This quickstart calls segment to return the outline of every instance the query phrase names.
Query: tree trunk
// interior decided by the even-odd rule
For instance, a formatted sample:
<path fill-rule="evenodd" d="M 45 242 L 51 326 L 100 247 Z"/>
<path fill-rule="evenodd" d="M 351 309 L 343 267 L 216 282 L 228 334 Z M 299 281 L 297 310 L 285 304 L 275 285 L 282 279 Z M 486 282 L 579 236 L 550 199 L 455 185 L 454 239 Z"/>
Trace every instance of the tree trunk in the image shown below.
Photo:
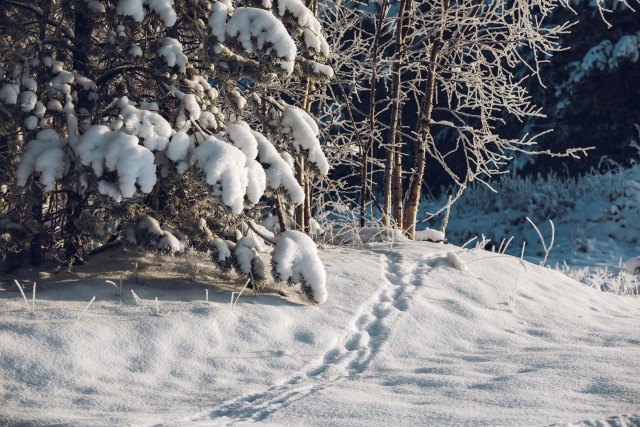
<path fill-rule="evenodd" d="M 305 171 L 305 160 L 303 155 L 299 155 L 296 170 L 296 177 L 305 194 L 305 198 L 301 205 L 297 206 L 295 210 L 295 219 L 297 227 L 300 231 L 309 234 L 311 230 L 311 199 L 312 197 L 311 184 Z M 303 109 L 309 113 L 311 106 L 311 93 L 313 88 L 313 84 L 309 79 L 305 83 L 305 92 L 303 100 Z M 317 15 L 318 0 L 306 0 L 305 4 L 310 11 L 315 15 Z"/>
<path fill-rule="evenodd" d="M 43 199 L 44 195 L 40 186 L 35 183 L 31 185 L 31 192 L 33 195 L 34 203 L 31 208 L 32 217 L 34 218 L 38 225 L 37 232 L 32 237 L 29 248 L 30 264 L 33 266 L 41 266 L 43 259 L 43 254 L 42 250 L 43 242 Z"/>
<path fill-rule="evenodd" d="M 276 212 L 280 228 L 281 233 L 287 230 L 287 225 L 286 221 L 285 210 L 282 203 L 280 195 L 278 194 L 275 198 L 276 208 Z"/>
<path fill-rule="evenodd" d="M 295 172 L 296 178 L 305 193 L 305 199 L 302 203 L 295 207 L 294 214 L 294 220 L 296 224 L 296 228 L 300 231 L 305 232 L 306 228 L 305 217 L 305 204 L 307 199 L 304 170 L 305 166 L 305 160 L 303 155 L 298 155 L 295 167 Z"/>
<path fill-rule="evenodd" d="M 395 144 L 397 148 L 394 154 L 394 165 L 392 183 L 393 194 L 392 197 L 392 211 L 395 225 L 399 230 L 403 230 L 403 202 L 402 197 L 403 193 L 402 170 L 403 172 L 402 161 L 402 152 L 401 131 L 402 121 L 400 117 L 398 119 L 398 129 L 396 135 L 396 140 Z"/>
<path fill-rule="evenodd" d="M 448 0 L 443 0 L 442 5 L 442 23 L 436 38 L 433 43 L 430 57 L 429 72 L 426 89 L 421 107 L 417 132 L 418 136 L 415 149 L 415 165 L 412 172 L 405 198 L 404 228 L 406 234 L 409 238 L 414 239 L 417 219 L 417 211 L 420 200 L 422 181 L 425 169 L 426 159 L 427 138 L 429 134 L 433 110 L 434 98 L 436 87 L 436 75 L 440 51 L 443 44 L 443 37 L 445 26 L 445 20 L 449 5 Z"/>
<path fill-rule="evenodd" d="M 404 31 L 409 27 L 411 14 L 412 0 L 401 0 L 398 16 L 395 39 L 395 50 L 397 57 L 393 65 L 392 74 L 391 117 L 386 161 L 385 165 L 384 186 L 384 199 L 382 220 L 385 227 L 389 227 L 391 223 L 392 207 L 395 221 L 400 220 L 400 228 L 402 221 L 401 213 L 397 215 L 402 209 L 401 205 L 398 211 L 398 196 L 394 194 L 399 188 L 401 201 L 402 189 L 401 146 L 403 140 L 399 137 L 400 129 L 399 122 L 401 107 L 401 77 L 403 52 L 408 31 Z"/>
<path fill-rule="evenodd" d="M 65 255 L 65 260 L 70 264 L 76 263 L 82 260 L 80 254 L 82 247 L 82 239 L 80 231 L 76 225 L 76 221 L 80 218 L 84 206 L 84 202 L 82 198 L 76 191 L 71 190 L 66 194 L 65 217 L 65 224 L 63 232 Z M 90 77 L 88 52 L 90 51 L 90 45 L 92 38 L 92 20 L 88 18 L 88 11 L 85 2 L 75 2 L 74 20 L 76 40 L 73 53 L 73 68 L 86 77 Z M 88 94 L 80 90 L 78 94 L 77 111 L 89 111 L 91 107 L 91 102 L 88 97 Z M 81 133 L 81 128 L 76 130 Z M 69 138 L 74 137 L 70 133 Z M 69 186 L 70 190 L 75 186 Z M 79 122 L 82 118 L 77 118 Z"/>
<path fill-rule="evenodd" d="M 368 174 L 368 167 L 369 155 L 374 143 L 374 139 L 375 119 L 377 90 L 376 86 L 378 78 L 377 68 L 379 44 L 380 34 L 382 30 L 384 18 L 387 10 L 388 1 L 384 0 L 380 10 L 378 18 L 376 22 L 374 39 L 372 53 L 372 60 L 373 64 L 370 82 L 369 124 L 369 137 L 366 145 L 363 150 L 361 162 L 361 181 L 360 204 L 360 227 L 364 227 L 367 224 L 365 219 L 367 199 L 371 193 L 371 184 Z"/>

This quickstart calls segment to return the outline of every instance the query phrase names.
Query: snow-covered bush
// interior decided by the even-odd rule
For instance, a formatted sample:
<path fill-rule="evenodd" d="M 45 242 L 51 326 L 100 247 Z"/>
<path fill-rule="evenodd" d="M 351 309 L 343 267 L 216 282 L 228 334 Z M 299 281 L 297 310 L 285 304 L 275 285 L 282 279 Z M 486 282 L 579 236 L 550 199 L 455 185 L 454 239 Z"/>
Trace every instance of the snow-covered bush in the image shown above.
<path fill-rule="evenodd" d="M 320 304 L 324 303 L 328 296 L 326 285 L 326 272 L 318 255 L 316 246 L 309 236 L 298 231 L 289 230 L 282 233 L 274 250 L 272 256 L 273 272 L 275 279 L 283 281 L 288 281 L 294 283 L 302 283 L 304 289 L 306 289 L 310 298 L 314 301 Z"/>
<path fill-rule="evenodd" d="M 234 232 L 243 215 L 269 207 L 274 199 L 282 212 L 302 203 L 309 191 L 294 171 L 304 163 L 305 174 L 327 174 L 329 166 L 318 138 L 319 129 L 309 112 L 309 99 L 296 99 L 297 88 L 332 77 L 332 70 L 324 64 L 330 52 L 319 22 L 301 0 L 280 0 L 260 2 L 222 1 L 118 0 L 59 2 L 35 0 L 26 7 L 0 1 L 0 16 L 21 25 L 4 26 L 0 39 L 0 114 L 3 139 L 0 148 L 0 159 L 11 158 L 1 166 L 0 185 L 8 183 L 14 205 L 19 202 L 49 236 L 35 245 L 64 248 L 67 262 L 82 255 L 77 244 L 90 238 L 100 240 L 124 238 L 128 243 L 175 253 L 184 251 L 188 244 L 200 250 L 209 249 L 211 239 L 235 239 Z M 254 261 L 254 272 L 261 270 L 258 261 Z M 10 208 L 0 206 L 0 215 Z"/>

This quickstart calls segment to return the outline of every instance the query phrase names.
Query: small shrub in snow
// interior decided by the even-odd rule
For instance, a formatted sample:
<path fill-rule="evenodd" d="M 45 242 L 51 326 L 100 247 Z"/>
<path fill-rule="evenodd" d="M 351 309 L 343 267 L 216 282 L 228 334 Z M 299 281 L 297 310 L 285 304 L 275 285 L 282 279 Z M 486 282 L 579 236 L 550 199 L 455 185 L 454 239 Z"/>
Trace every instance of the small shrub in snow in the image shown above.
<path fill-rule="evenodd" d="M 312 239 L 307 235 L 301 232 L 292 230 L 289 230 L 282 233 L 272 254 L 273 271 L 274 277 L 278 280 L 296 283 L 302 283 L 303 287 L 308 293 L 311 299 L 320 304 L 326 301 L 328 294 L 326 288 L 326 272 L 318 255 L 316 246 Z"/>

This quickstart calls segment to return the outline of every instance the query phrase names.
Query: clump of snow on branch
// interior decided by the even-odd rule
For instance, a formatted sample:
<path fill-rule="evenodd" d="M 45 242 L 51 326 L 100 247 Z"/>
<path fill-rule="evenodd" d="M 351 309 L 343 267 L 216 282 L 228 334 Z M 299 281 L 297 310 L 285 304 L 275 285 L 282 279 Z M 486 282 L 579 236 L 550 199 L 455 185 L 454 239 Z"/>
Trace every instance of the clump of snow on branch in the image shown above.
<path fill-rule="evenodd" d="M 321 148 L 320 141 L 318 140 L 319 130 L 317 125 L 307 112 L 299 108 L 292 106 L 286 106 L 282 114 L 281 124 L 285 132 L 291 134 L 293 141 L 293 145 L 296 153 L 307 152 L 309 161 L 317 168 L 322 175 L 327 175 L 329 171 L 329 164 Z"/>
<path fill-rule="evenodd" d="M 147 13 L 145 6 L 157 13 L 162 20 L 165 26 L 170 27 L 176 23 L 177 18 L 175 10 L 173 8 L 173 0 L 120 0 L 115 11 L 120 15 L 132 17 L 136 22 L 142 22 Z"/>
<path fill-rule="evenodd" d="M 48 129 L 38 132 L 36 139 L 30 141 L 27 145 L 16 170 L 16 182 L 18 186 L 25 186 L 31 174 L 36 173 L 40 174 L 39 182 L 44 186 L 45 191 L 52 191 L 56 180 L 61 179 L 65 174 L 69 167 L 69 160 L 63 149 L 66 144 L 65 140 L 60 138 L 56 132 L 52 129 Z"/>
<path fill-rule="evenodd" d="M 226 35 L 237 40 L 240 43 L 247 53 L 252 53 L 257 50 L 264 50 L 268 54 L 272 52 L 282 60 L 281 67 L 289 74 L 293 72 L 295 58 L 297 52 L 295 43 L 280 20 L 275 17 L 271 12 L 265 10 L 247 7 L 242 7 L 237 9 L 226 25 Z"/>
<path fill-rule="evenodd" d="M 156 167 L 153 154 L 150 150 L 138 144 L 138 138 L 121 131 L 112 131 L 109 127 L 102 125 L 92 125 L 81 138 L 75 150 L 83 165 L 92 167 L 97 177 L 101 177 L 105 170 L 117 173 L 119 179 L 116 183 L 103 180 L 98 182 L 98 189 L 100 193 L 110 196 L 116 201 L 132 197 L 138 188 L 145 193 L 150 193 L 156 182 Z"/>
<path fill-rule="evenodd" d="M 211 7 L 212 12 L 209 17 L 208 23 L 211 30 L 212 35 L 216 38 L 219 43 L 224 43 L 225 39 L 225 29 L 227 20 L 228 8 L 224 3 L 220 2 L 214 2 Z"/>
<path fill-rule="evenodd" d="M 151 111 L 136 109 L 126 96 L 118 100 L 118 107 L 123 118 L 122 122 L 123 128 L 126 132 L 143 140 L 144 146 L 150 150 L 164 150 L 168 143 L 172 132 L 172 126 L 159 114 Z"/>
<path fill-rule="evenodd" d="M 274 275 L 277 280 L 288 281 L 296 283 L 301 283 L 311 291 L 311 296 L 316 302 L 321 304 L 325 302 L 328 296 L 326 285 L 326 272 L 318 255 L 316 246 L 312 239 L 307 235 L 301 232 L 293 230 L 288 230 L 281 234 L 277 244 L 272 253 L 272 259 Z"/>
<path fill-rule="evenodd" d="M 305 196 L 302 188 L 294 176 L 294 171 L 292 167 L 277 151 L 271 142 L 263 135 L 255 131 L 251 131 L 257 142 L 260 163 L 267 166 L 265 173 L 268 186 L 276 190 L 280 188 L 285 190 L 290 200 L 295 204 L 299 204 L 303 202 Z"/>
<path fill-rule="evenodd" d="M 329 46 L 326 40 L 322 34 L 322 27 L 314 15 L 305 5 L 301 0 L 277 0 L 278 14 L 284 17 L 288 12 L 296 18 L 298 23 L 303 29 L 304 39 L 305 45 L 325 57 L 329 55 Z"/>
<path fill-rule="evenodd" d="M 228 137 L 233 144 L 245 154 L 246 158 L 246 163 L 248 182 L 246 195 L 249 201 L 254 204 L 258 202 L 261 196 L 263 195 L 267 185 L 265 173 L 261 165 L 255 160 L 258 153 L 257 143 L 256 139 L 252 133 L 250 127 L 244 121 L 240 121 L 228 125 L 227 129 Z"/>
<path fill-rule="evenodd" d="M 4 84 L 0 90 L 0 99 L 7 104 L 13 105 L 17 104 L 18 97 L 20 93 L 20 85 L 12 83 Z"/>
<path fill-rule="evenodd" d="M 232 256 L 231 251 L 229 247 L 225 241 L 220 238 L 216 237 L 209 240 L 209 244 L 213 252 L 213 257 L 215 261 L 219 263 L 223 263 Z"/>
<path fill-rule="evenodd" d="M 242 212 L 244 204 L 244 198 L 247 193 L 247 187 L 249 183 L 249 172 L 246 166 L 247 158 L 241 150 L 230 144 L 215 137 L 211 137 L 195 148 L 189 163 L 199 168 L 205 175 L 205 180 L 212 188 L 212 193 L 222 199 L 223 203 L 229 207 L 234 214 L 238 214 Z"/>
<path fill-rule="evenodd" d="M 162 39 L 162 45 L 158 52 L 162 56 L 169 67 L 177 67 L 181 73 L 185 73 L 188 60 L 187 56 L 183 53 L 182 44 L 177 40 L 169 37 Z"/>
<path fill-rule="evenodd" d="M 443 242 L 445 238 L 445 233 L 441 231 L 428 228 L 423 229 L 425 230 L 420 230 L 415 232 L 415 240 L 420 241 L 429 241 L 438 243 L 439 242 Z"/>

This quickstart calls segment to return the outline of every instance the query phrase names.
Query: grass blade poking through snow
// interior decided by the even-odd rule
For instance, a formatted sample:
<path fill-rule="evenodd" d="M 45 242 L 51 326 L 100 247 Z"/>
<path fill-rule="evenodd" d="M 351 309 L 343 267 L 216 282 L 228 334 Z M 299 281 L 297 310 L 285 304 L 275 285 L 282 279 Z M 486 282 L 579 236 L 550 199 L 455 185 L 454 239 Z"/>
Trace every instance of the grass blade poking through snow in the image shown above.
<path fill-rule="evenodd" d="M 136 305 L 141 305 L 141 300 L 132 289 L 131 292 L 134 298 Z"/>
<path fill-rule="evenodd" d="M 32 311 L 35 312 L 35 308 L 36 290 L 36 283 L 35 281 L 33 285 L 32 300 Z"/>
<path fill-rule="evenodd" d="M 122 280 L 120 280 L 120 286 L 118 286 L 115 282 L 108 280 L 105 281 L 105 282 L 115 287 L 117 296 L 121 296 L 121 292 Z"/>
<path fill-rule="evenodd" d="M 91 300 L 79 316 L 76 322 L 79 322 L 82 317 L 84 314 L 95 300 L 96 298 L 94 295 L 93 298 Z"/>
<path fill-rule="evenodd" d="M 14 281 L 20 292 L 27 306 L 27 311 L 31 312 L 31 308 L 23 290 L 21 286 L 17 280 L 14 280 Z"/>
<path fill-rule="evenodd" d="M 537 226 L 533 222 L 529 217 L 526 217 L 526 220 L 533 226 L 539 237 L 542 243 L 545 254 L 543 261 L 541 262 L 541 266 L 545 266 L 549 253 L 553 246 L 554 240 L 555 230 L 554 225 L 552 220 L 549 220 L 551 227 L 551 239 L 548 248 L 541 233 Z"/>

